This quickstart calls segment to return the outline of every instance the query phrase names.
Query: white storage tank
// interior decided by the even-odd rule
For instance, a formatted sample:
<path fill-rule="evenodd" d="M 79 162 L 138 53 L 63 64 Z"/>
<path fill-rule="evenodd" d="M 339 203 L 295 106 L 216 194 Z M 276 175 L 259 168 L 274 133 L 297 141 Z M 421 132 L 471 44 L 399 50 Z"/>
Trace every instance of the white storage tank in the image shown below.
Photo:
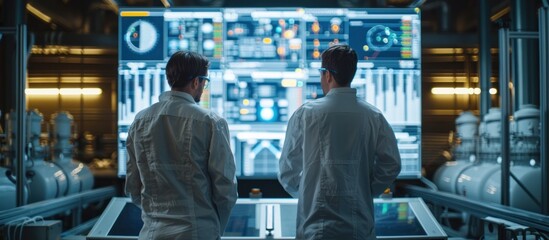
<path fill-rule="evenodd" d="M 521 166 L 513 166 L 509 168 L 523 186 L 525 186 L 532 195 L 527 194 L 525 190 L 512 178 L 510 178 L 510 188 L 509 192 L 510 196 L 509 202 L 510 206 L 539 213 L 542 207 L 538 204 L 541 200 L 541 170 L 539 167 Z M 497 170 L 491 175 L 483 186 L 483 193 L 482 200 L 495 203 L 501 203 L 501 170 Z"/>
<path fill-rule="evenodd" d="M 493 173 L 500 169 L 500 165 L 496 163 L 501 151 L 501 143 L 500 145 L 501 133 L 500 125 L 501 111 L 497 108 L 491 108 L 488 113 L 484 118 L 481 135 L 480 134 L 481 144 L 479 160 L 472 166 L 464 170 L 458 177 L 456 186 L 457 194 L 464 196 L 473 200 L 481 200 L 483 193 L 483 185 Z"/>
<path fill-rule="evenodd" d="M 533 105 L 523 105 L 514 115 L 514 123 L 511 129 L 511 164 L 510 171 L 517 179 L 510 177 L 510 198 L 509 200 L 510 206 L 536 212 L 540 212 L 541 208 L 540 204 L 541 198 L 541 170 L 539 166 L 540 144 L 540 133 L 539 110 Z M 484 191 L 483 196 L 483 200 L 496 203 L 501 203 L 501 169 L 491 175 L 483 187 Z"/>
<path fill-rule="evenodd" d="M 71 127 L 73 123 L 73 116 L 67 112 L 60 112 L 52 114 L 50 122 L 51 122 L 53 131 L 52 135 L 53 139 L 53 162 L 63 170 L 68 179 L 68 184 L 69 186 L 66 194 L 71 194 L 93 189 L 94 179 L 93 175 L 85 164 L 72 159 L 73 146 L 70 141 L 72 132 L 71 131 Z"/>
<path fill-rule="evenodd" d="M 28 182 L 29 192 L 29 197 L 28 202 L 31 203 L 54 198 L 64 196 L 67 189 L 67 180 L 66 176 L 60 168 L 51 163 L 44 161 L 45 153 L 46 151 L 40 143 L 39 139 L 41 131 L 41 125 L 43 118 L 42 114 L 36 110 L 27 112 L 27 121 L 28 127 L 27 132 L 28 139 L 27 137 L 28 146 L 31 148 L 27 157 L 26 164 L 27 169 L 26 173 Z"/>
<path fill-rule="evenodd" d="M 478 118 L 470 112 L 466 111 L 461 114 L 456 120 L 456 130 L 458 141 L 460 142 L 453 150 L 455 161 L 450 161 L 441 166 L 435 173 L 433 179 L 439 190 L 444 192 L 457 193 L 456 183 L 458 178 L 463 171 L 468 168 L 476 161 L 475 150 L 476 149 L 475 144 L 477 138 L 478 132 L 477 130 Z"/>
<path fill-rule="evenodd" d="M 0 198 L 2 202 L 0 205 L 0 211 L 6 210 L 9 209 L 16 207 L 16 185 L 8 179 L 8 177 L 10 170 L 5 168 L 0 167 Z"/>

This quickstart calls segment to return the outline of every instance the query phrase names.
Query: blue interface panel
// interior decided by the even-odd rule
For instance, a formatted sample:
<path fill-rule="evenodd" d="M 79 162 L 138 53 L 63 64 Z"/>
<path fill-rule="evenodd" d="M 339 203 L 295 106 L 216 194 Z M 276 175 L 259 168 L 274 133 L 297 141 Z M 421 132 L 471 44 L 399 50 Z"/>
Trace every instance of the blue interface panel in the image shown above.
<path fill-rule="evenodd" d="M 155 103 L 162 92 L 169 90 L 165 73 L 165 67 L 170 55 L 179 50 L 195 51 L 207 57 L 211 63 L 209 73 L 211 81 L 199 104 L 221 115 L 228 121 L 231 134 L 231 144 L 237 166 L 237 177 L 242 178 L 276 178 L 278 163 L 284 139 L 286 125 L 293 112 L 304 103 L 323 97 L 318 70 L 321 66 L 321 53 L 331 45 L 340 43 L 349 44 L 359 55 L 358 70 L 351 86 L 357 89 L 358 96 L 380 109 L 395 131 L 402 159 L 402 171 L 399 178 L 417 178 L 421 176 L 421 64 L 420 11 L 416 9 L 275 8 L 271 8 L 131 9 L 120 9 L 119 19 L 118 140 L 119 176 L 124 176 L 127 157 L 125 146 L 128 128 L 139 111 Z"/>

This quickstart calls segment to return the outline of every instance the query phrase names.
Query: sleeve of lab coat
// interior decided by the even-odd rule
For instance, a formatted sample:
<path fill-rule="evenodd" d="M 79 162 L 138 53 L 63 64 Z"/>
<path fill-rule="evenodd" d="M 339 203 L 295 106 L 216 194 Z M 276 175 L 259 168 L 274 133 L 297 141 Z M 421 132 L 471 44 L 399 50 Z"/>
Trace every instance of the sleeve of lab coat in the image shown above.
<path fill-rule="evenodd" d="M 395 180 L 401 169 L 401 161 L 396 139 L 392 129 L 384 117 L 380 114 L 379 129 L 376 146 L 376 160 L 374 164 L 372 180 L 372 195 L 377 196 L 380 194 Z"/>
<path fill-rule="evenodd" d="M 283 187 L 292 197 L 297 198 L 299 197 L 299 184 L 300 184 L 303 167 L 303 129 L 301 125 L 301 118 L 302 112 L 298 110 L 293 114 L 288 123 L 284 144 L 279 162 L 279 170 L 278 177 L 279 181 Z"/>
<path fill-rule="evenodd" d="M 132 202 L 141 208 L 141 193 L 142 183 L 140 178 L 140 174 L 138 170 L 133 139 L 134 132 L 131 126 L 126 142 L 126 146 L 128 157 L 126 169 L 125 191 L 127 196 L 129 196 Z"/>
<path fill-rule="evenodd" d="M 233 155 L 230 146 L 230 137 L 227 123 L 223 118 L 214 123 L 212 130 L 212 135 L 210 147 L 210 156 L 208 162 L 208 170 L 210 175 L 212 186 L 212 201 L 217 211 L 220 224 L 220 234 L 222 235 L 224 231 L 232 209 L 236 203 L 237 195 L 237 183 L 235 173 L 236 169 Z"/>

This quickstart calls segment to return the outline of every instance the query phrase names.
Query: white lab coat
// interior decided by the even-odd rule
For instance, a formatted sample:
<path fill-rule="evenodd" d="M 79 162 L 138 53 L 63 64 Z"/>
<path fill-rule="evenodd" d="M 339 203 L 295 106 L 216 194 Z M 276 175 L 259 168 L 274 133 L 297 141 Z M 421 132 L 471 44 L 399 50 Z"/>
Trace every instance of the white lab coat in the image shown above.
<path fill-rule="evenodd" d="M 279 180 L 285 190 L 293 196 L 299 198 L 298 207 L 296 239 L 376 239 L 373 208 L 373 198 L 383 192 L 394 180 L 401 170 L 400 157 L 394 133 L 390 126 L 379 110 L 362 100 L 356 97 L 356 89 L 348 88 L 332 88 L 325 97 L 305 104 L 294 113 L 289 121 L 284 145 L 279 164 Z"/>
<path fill-rule="evenodd" d="M 183 92 L 170 91 L 162 93 L 159 102 L 138 113 L 130 128 L 127 143 L 128 158 L 125 190 L 135 204 L 141 207 L 144 224 L 138 239 L 219 239 L 224 231 L 231 211 L 237 199 L 237 190 L 234 158 L 230 149 L 229 134 L 227 122 L 216 114 L 202 108 L 194 101 L 192 96 Z"/>

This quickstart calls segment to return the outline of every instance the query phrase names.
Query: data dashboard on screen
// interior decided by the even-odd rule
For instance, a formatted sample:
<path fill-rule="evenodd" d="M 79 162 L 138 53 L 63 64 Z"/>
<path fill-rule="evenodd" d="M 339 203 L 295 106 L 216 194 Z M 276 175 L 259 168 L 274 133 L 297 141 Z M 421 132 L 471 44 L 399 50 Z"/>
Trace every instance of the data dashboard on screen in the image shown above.
<path fill-rule="evenodd" d="M 320 83 L 321 53 L 330 46 L 336 44 L 349 44 L 357 53 L 359 58 L 358 69 L 351 87 L 356 88 L 359 97 L 379 108 L 392 126 L 397 138 L 402 160 L 401 178 L 419 178 L 421 174 L 421 56 L 420 10 L 411 8 L 369 9 L 322 8 L 158 8 L 148 9 L 122 8 L 119 15 L 118 122 L 118 174 L 124 177 L 127 158 L 125 147 L 128 129 L 139 111 L 155 103 L 162 92 L 169 90 L 165 73 L 166 63 L 174 52 L 184 50 L 197 52 L 207 57 L 211 63 L 209 70 L 210 84 L 205 91 L 199 104 L 223 116 L 229 124 L 231 136 L 231 147 L 234 154 L 239 178 L 276 178 L 287 122 L 295 110 L 304 103 L 324 96 Z"/>

